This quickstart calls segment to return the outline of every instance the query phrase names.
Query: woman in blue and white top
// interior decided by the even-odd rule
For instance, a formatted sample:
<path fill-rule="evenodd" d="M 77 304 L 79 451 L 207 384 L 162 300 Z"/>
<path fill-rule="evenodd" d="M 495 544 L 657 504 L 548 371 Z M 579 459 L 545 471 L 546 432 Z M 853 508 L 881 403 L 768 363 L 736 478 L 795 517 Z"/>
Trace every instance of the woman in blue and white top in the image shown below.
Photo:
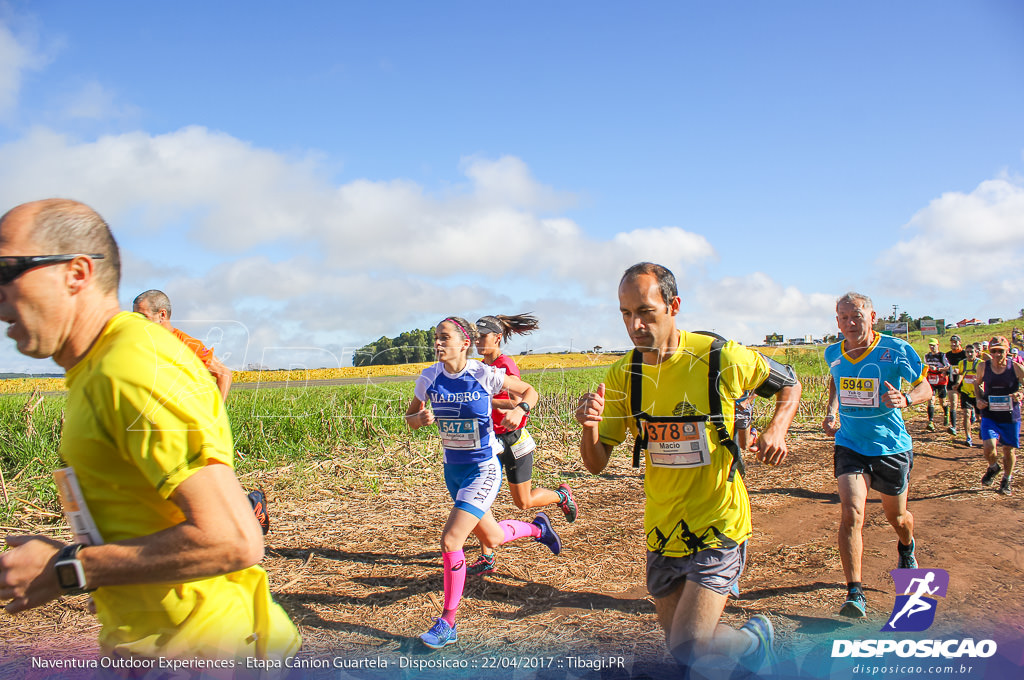
<path fill-rule="evenodd" d="M 536 405 L 539 395 L 528 383 L 467 357 L 477 334 L 476 326 L 459 317 L 447 317 L 435 328 L 435 346 L 438 362 L 425 369 L 417 379 L 412 399 L 407 410 L 406 421 L 412 430 L 437 423 L 442 440 L 445 482 L 454 503 L 441 537 L 444 572 L 444 599 L 442 616 L 420 638 L 429 648 L 440 648 L 457 641 L 455 618 L 464 587 L 466 575 L 464 544 L 470 533 L 475 533 L 482 546 L 493 550 L 498 545 L 518 538 L 531 537 L 549 547 L 556 556 L 561 551 L 561 543 L 547 516 L 540 512 L 531 523 L 512 520 L 496 521 L 489 510 L 501 485 L 501 467 L 497 456 L 502 444 L 494 435 L 491 417 L 491 398 L 503 390 L 530 409 Z M 506 413 L 505 424 L 512 429 L 517 427 L 527 412 L 517 406 Z"/>

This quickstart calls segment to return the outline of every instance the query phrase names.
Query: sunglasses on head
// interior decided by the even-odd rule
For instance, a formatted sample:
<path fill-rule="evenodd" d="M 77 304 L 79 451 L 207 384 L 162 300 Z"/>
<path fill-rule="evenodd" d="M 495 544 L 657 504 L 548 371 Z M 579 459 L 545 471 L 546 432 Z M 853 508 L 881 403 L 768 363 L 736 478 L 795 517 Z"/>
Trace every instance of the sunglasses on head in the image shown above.
<path fill-rule="evenodd" d="M 99 254 L 86 254 L 77 253 L 73 254 L 24 256 L 0 256 L 0 285 L 8 285 L 28 270 L 42 266 L 70 261 L 77 257 L 88 257 L 94 259 L 102 259 L 106 256 Z"/>

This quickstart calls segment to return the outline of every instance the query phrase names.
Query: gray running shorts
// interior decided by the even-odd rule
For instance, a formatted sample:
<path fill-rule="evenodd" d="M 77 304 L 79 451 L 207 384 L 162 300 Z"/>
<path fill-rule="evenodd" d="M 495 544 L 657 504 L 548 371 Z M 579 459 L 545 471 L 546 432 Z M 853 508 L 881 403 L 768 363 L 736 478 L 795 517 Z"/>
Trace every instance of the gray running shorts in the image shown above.
<path fill-rule="evenodd" d="M 710 548 L 682 557 L 669 557 L 651 551 L 647 552 L 647 587 L 650 594 L 656 598 L 666 597 L 676 590 L 683 582 L 688 580 L 722 595 L 729 595 L 731 589 L 738 581 L 744 569 L 746 557 L 746 540 L 742 544 L 729 548 Z"/>

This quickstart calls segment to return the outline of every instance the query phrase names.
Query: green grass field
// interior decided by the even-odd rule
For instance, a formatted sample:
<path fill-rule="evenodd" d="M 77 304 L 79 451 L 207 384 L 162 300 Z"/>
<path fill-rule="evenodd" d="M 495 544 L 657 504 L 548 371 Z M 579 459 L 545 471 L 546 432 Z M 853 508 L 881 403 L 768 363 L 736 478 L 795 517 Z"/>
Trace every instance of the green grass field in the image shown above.
<path fill-rule="evenodd" d="M 436 436 L 432 428 L 410 433 L 402 419 L 412 394 L 413 382 L 390 382 L 372 385 L 235 390 L 227 401 L 238 456 L 237 467 L 239 475 L 293 465 L 297 481 L 302 479 L 306 466 L 327 459 L 344 459 L 349 484 L 373 484 L 371 471 L 403 471 L 414 484 L 418 467 L 411 442 L 430 440 Z M 0 394 L 0 525 L 11 526 L 17 512 L 34 507 L 43 517 L 59 518 L 59 506 L 51 472 L 61 465 L 57 455 L 66 397 L 61 394 Z M 541 432 L 547 439 L 568 444 L 575 443 L 579 430 L 572 417 L 579 395 L 594 388 L 605 376 L 606 366 L 565 370 L 556 366 L 527 376 L 542 397 L 530 427 Z M 827 392 L 827 372 L 823 357 L 824 345 L 778 348 L 772 353 L 777 360 L 793 365 L 805 386 L 797 419 L 815 421 L 823 414 Z M 990 326 L 977 326 L 957 331 L 967 343 L 1009 333 L 1021 319 Z M 771 400 L 757 399 L 754 416 L 761 426 L 772 416 Z M 923 356 L 929 338 L 912 332 L 910 342 Z M 949 332 L 939 338 L 944 350 L 948 348 Z"/>
<path fill-rule="evenodd" d="M 233 391 L 228 401 L 228 412 L 234 435 L 239 475 L 259 470 L 293 466 L 299 478 L 309 464 L 328 459 L 343 459 L 346 464 L 343 472 L 352 484 L 372 483 L 372 471 L 406 470 L 414 482 L 417 468 L 409 442 L 435 440 L 436 434 L 431 427 L 410 433 L 403 417 L 413 392 L 413 382 L 391 382 L 374 385 L 326 386 Z M 11 527 L 15 513 L 27 505 L 57 516 L 60 511 L 51 471 L 61 466 L 57 453 L 66 398 L 64 394 L 40 395 L 0 395 L 0 468 L 4 482 L 0 502 L 0 525 Z M 541 394 L 541 400 L 530 427 L 565 441 L 575 429 L 572 416 L 578 396 L 601 381 L 605 367 L 585 369 L 553 370 L 530 374 L 530 380 Z"/>

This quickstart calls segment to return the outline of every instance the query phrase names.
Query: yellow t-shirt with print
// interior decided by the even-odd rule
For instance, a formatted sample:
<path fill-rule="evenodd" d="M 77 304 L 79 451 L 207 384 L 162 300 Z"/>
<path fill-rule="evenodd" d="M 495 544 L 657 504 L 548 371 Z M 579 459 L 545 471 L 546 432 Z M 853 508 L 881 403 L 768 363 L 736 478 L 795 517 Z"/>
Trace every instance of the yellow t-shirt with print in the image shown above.
<path fill-rule="evenodd" d="M 645 454 L 645 529 L 647 549 L 671 557 L 685 556 L 703 549 L 725 547 L 745 541 L 751 534 L 749 499 L 740 474 L 727 481 L 733 457 L 726 447 L 719 445 L 717 432 L 709 421 L 703 427 L 704 449 L 710 456 L 690 467 L 668 467 L 653 460 L 649 449 Z M 705 416 L 709 413 L 707 356 L 713 337 L 680 331 L 679 349 L 659 365 L 642 365 L 643 381 L 641 408 L 648 416 Z M 745 392 L 761 385 L 769 375 L 768 364 L 760 354 L 734 342 L 729 342 L 722 348 L 719 385 L 726 427 L 732 434 L 735 400 Z M 624 357 L 610 367 L 605 382 L 605 408 L 599 431 L 600 441 L 612 448 L 625 440 L 627 431 L 637 436 L 636 419 L 630 414 L 630 352 Z"/>
<path fill-rule="evenodd" d="M 972 398 L 975 397 L 975 382 L 977 378 L 977 366 L 983 361 L 976 358 L 971 361 L 964 359 L 959 362 L 956 370 L 961 377 L 959 391 L 965 395 Z"/>
<path fill-rule="evenodd" d="M 89 510 L 105 543 L 149 535 L 181 523 L 185 517 L 169 498 L 181 483 L 208 464 L 233 465 L 233 442 L 228 419 L 212 376 L 191 350 L 164 329 L 134 313 L 122 312 L 111 320 L 86 356 L 67 373 L 68 398 L 60 451 L 61 458 L 74 469 Z M 281 659 L 296 654 L 301 641 L 297 630 L 283 609 L 271 599 L 266 572 L 257 565 L 230 574 L 180 583 L 100 587 L 92 595 L 101 625 L 100 642 L 104 652 L 121 656 L 227 658 L 251 657 Z"/>

